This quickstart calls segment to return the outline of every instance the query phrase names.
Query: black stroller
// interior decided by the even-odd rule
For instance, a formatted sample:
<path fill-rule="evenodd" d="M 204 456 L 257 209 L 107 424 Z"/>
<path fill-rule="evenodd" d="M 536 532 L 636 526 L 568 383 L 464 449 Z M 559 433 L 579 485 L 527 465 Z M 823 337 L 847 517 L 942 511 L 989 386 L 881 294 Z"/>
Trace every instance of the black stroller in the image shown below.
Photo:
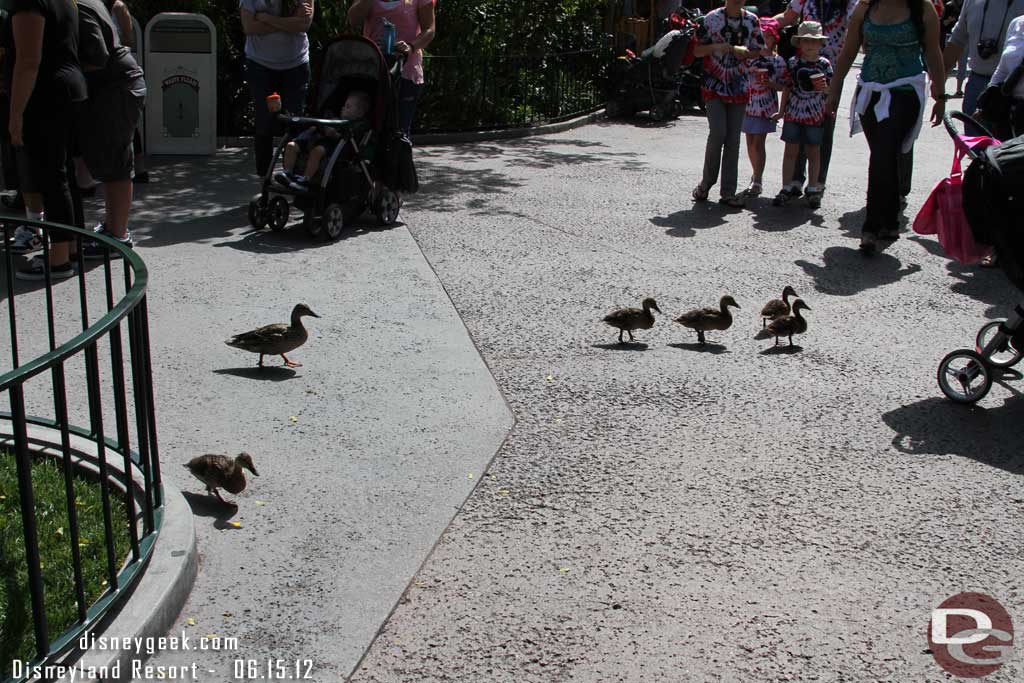
<path fill-rule="evenodd" d="M 289 198 L 304 213 L 303 224 L 309 234 L 328 240 L 338 239 L 347 225 L 370 207 L 382 225 L 396 224 L 401 206 L 400 192 L 416 192 L 417 186 L 410 142 L 397 128 L 397 90 L 402 64 L 400 59 L 390 65 L 375 43 L 359 36 L 346 36 L 335 40 L 327 46 L 317 68 L 311 97 L 313 114 L 337 111 L 348 94 L 358 90 L 368 94 L 371 102 L 369 111 L 361 126 L 343 119 L 279 115 L 286 131 L 262 183 L 261 194 L 250 202 L 249 219 L 253 227 L 280 231 L 288 225 L 290 211 Z M 310 127 L 335 131 L 340 138 L 306 188 L 299 188 L 275 182 L 275 170 L 287 144 Z M 298 160 L 297 167 L 305 162 L 303 154 Z"/>
<path fill-rule="evenodd" d="M 638 57 L 619 56 L 610 68 L 605 112 L 611 118 L 631 116 L 639 111 L 648 111 L 652 120 L 661 121 L 677 115 L 683 107 L 700 105 L 701 61 L 693 59 L 691 46 L 697 27 L 697 15 L 686 14 L 674 17 L 677 28 L 667 33 Z"/>
<path fill-rule="evenodd" d="M 979 151 L 968 149 L 971 162 L 963 177 L 963 208 L 975 240 L 979 243 L 993 246 L 997 255 L 997 264 L 1017 288 L 1024 290 L 1024 232 L 1020 228 L 1020 218 L 1024 213 L 1024 136 L 1019 136 Z M 982 399 L 990 390 L 995 373 L 1016 365 L 1024 356 L 1024 303 L 1018 303 L 1008 321 L 991 321 L 978 331 L 975 350 L 961 349 L 947 354 L 938 368 L 938 384 L 947 398 L 956 402 L 970 404 Z M 946 129 L 955 140 L 960 134 L 956 129 L 953 119 L 981 128 L 985 136 L 993 137 L 973 119 L 959 112 L 949 112 L 945 118 Z"/>

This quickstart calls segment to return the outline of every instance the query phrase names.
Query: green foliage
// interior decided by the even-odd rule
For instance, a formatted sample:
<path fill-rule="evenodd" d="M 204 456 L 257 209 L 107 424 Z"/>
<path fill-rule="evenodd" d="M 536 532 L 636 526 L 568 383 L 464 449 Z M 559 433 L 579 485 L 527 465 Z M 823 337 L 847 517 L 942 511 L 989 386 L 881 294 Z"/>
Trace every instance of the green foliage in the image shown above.
<path fill-rule="evenodd" d="M 0 452 L 0 627 L 0 678 L 9 677 L 13 659 L 35 659 L 35 641 L 29 596 L 27 569 L 15 459 L 11 453 Z M 44 585 L 45 606 L 50 639 L 54 639 L 78 620 L 63 470 L 55 461 L 35 460 L 32 470 L 37 532 Z M 87 602 L 91 604 L 106 590 L 106 557 L 100 487 L 96 482 L 76 477 L 73 483 L 79 526 L 79 546 Z M 130 551 L 125 504 L 119 496 L 111 494 L 111 511 L 114 527 L 116 565 L 120 566 Z"/>

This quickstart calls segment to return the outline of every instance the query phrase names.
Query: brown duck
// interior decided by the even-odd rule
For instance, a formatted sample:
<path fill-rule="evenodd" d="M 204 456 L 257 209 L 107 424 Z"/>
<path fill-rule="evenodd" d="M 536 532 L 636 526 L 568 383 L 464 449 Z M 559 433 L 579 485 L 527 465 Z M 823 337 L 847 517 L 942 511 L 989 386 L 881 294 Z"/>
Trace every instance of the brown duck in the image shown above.
<path fill-rule="evenodd" d="M 791 308 L 788 298 L 791 296 L 796 297 L 798 293 L 790 286 L 788 285 L 783 288 L 781 299 L 774 299 L 768 302 L 762 309 L 761 314 L 763 321 L 763 328 L 767 327 L 767 322 L 776 318 L 790 314 Z"/>
<path fill-rule="evenodd" d="M 230 346 L 259 354 L 258 368 L 264 367 L 263 360 L 264 355 L 279 355 L 284 359 L 286 367 L 300 367 L 301 363 L 291 362 L 285 354 L 304 344 L 308 338 L 308 333 L 300 319 L 305 316 L 320 317 L 305 304 L 299 303 L 292 311 L 290 324 L 272 324 L 235 335 L 224 343 Z"/>
<path fill-rule="evenodd" d="M 184 465 L 190 472 L 206 486 L 206 491 L 215 495 L 221 502 L 225 502 L 218 492 L 217 488 L 222 488 L 233 494 L 237 494 L 243 491 L 247 484 L 243 469 L 248 469 L 254 476 L 260 476 L 255 468 L 251 456 L 247 453 L 243 452 L 232 459 L 225 455 L 209 454 L 198 456 Z"/>
<path fill-rule="evenodd" d="M 642 308 L 623 308 L 614 311 L 603 318 L 603 322 L 619 330 L 619 343 L 624 343 L 623 332 L 628 334 L 630 343 L 634 341 L 633 330 L 652 328 L 655 320 L 652 310 L 662 313 L 656 302 L 653 298 L 645 298 L 642 303 Z"/>
<path fill-rule="evenodd" d="M 696 331 L 698 335 L 698 344 L 706 344 L 705 332 L 713 330 L 726 330 L 732 325 L 733 319 L 729 307 L 740 308 L 732 296 L 727 295 L 720 298 L 720 305 L 719 309 L 711 308 L 693 309 L 677 318 L 675 322 Z"/>
<path fill-rule="evenodd" d="M 785 336 L 789 337 L 789 345 L 792 346 L 792 335 L 797 334 L 803 334 L 807 329 L 807 320 L 801 316 L 801 310 L 811 310 L 802 299 L 796 299 L 792 306 L 792 314 L 779 317 L 775 319 L 764 329 L 755 335 L 755 339 L 762 340 L 775 336 L 775 345 L 778 345 L 779 337 Z"/>

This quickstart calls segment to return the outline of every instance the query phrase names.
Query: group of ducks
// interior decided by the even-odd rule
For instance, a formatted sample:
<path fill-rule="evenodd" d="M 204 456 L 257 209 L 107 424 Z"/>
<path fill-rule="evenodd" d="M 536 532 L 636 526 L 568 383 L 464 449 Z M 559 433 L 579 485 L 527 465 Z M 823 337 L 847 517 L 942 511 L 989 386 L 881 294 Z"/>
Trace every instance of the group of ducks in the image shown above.
<path fill-rule="evenodd" d="M 294 306 L 289 324 L 281 323 L 268 325 L 235 335 L 225 342 L 228 346 L 259 354 L 258 368 L 264 368 L 264 355 L 281 355 L 286 367 L 300 367 L 301 363 L 293 362 L 285 355 L 302 345 L 308 340 L 308 332 L 301 321 L 303 317 L 320 317 L 304 303 Z M 247 486 L 244 470 L 249 470 L 254 476 L 259 476 L 250 454 L 243 452 L 233 458 L 219 454 L 205 454 L 192 459 L 185 466 L 194 476 L 206 486 L 206 491 L 216 496 L 222 503 L 226 503 L 217 490 L 223 489 L 233 494 L 241 493 Z"/>
<path fill-rule="evenodd" d="M 805 334 L 808 322 L 800 313 L 811 308 L 801 299 L 796 299 L 791 305 L 788 298 L 798 296 L 793 287 L 786 285 L 780 298 L 769 301 L 761 310 L 763 326 L 754 338 L 760 340 L 774 337 L 777 346 L 781 337 L 788 337 L 790 347 L 793 335 Z M 729 308 L 741 308 L 732 296 L 727 295 L 722 297 L 718 308 L 699 308 L 691 310 L 677 317 L 674 321 L 697 332 L 698 343 L 702 345 L 706 343 L 705 333 L 711 331 L 722 331 L 730 328 L 734 320 Z M 623 334 L 628 334 L 630 343 L 634 341 L 633 331 L 653 327 L 655 319 L 652 311 L 662 312 L 653 298 L 645 298 L 642 303 L 642 308 L 625 308 L 616 310 L 604 317 L 602 321 L 619 330 L 619 343 L 624 343 Z"/>

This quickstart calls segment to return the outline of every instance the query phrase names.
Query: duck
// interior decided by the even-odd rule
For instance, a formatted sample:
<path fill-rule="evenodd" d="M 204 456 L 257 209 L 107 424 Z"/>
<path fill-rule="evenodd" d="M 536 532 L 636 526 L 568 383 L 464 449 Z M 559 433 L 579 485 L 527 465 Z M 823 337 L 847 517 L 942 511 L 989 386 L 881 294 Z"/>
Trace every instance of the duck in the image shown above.
<path fill-rule="evenodd" d="M 792 306 L 792 314 L 776 318 L 753 338 L 761 340 L 775 336 L 775 343 L 777 347 L 779 338 L 786 335 L 789 339 L 789 346 L 793 345 L 792 338 L 793 334 L 804 334 L 807 329 L 807 320 L 801 316 L 801 310 L 812 310 L 802 299 L 796 299 Z"/>
<path fill-rule="evenodd" d="M 761 312 L 763 326 L 763 330 L 767 325 L 768 321 L 791 313 L 791 305 L 788 300 L 789 296 L 798 296 L 793 287 L 786 285 L 783 290 L 781 299 L 774 299 L 768 302 L 763 308 Z"/>
<path fill-rule="evenodd" d="M 732 325 L 733 319 L 729 307 L 741 308 L 732 296 L 726 295 L 720 299 L 720 305 L 718 309 L 710 308 L 694 309 L 683 314 L 674 321 L 698 332 L 698 343 L 702 345 L 706 343 L 705 332 L 712 330 L 726 330 Z"/>
<path fill-rule="evenodd" d="M 250 454 L 243 452 L 233 458 L 218 454 L 207 454 L 195 457 L 184 465 L 190 472 L 206 486 L 207 493 L 213 493 L 221 502 L 225 502 L 216 489 L 221 488 L 233 494 L 241 493 L 245 489 L 247 484 L 243 469 L 247 469 L 255 476 L 259 476 Z"/>
<path fill-rule="evenodd" d="M 624 308 L 615 310 L 604 317 L 602 321 L 619 330 L 619 343 L 624 343 L 623 332 L 628 334 L 630 343 L 634 341 L 633 330 L 644 329 L 651 329 L 655 321 L 652 311 L 662 312 L 653 298 L 645 298 L 642 302 L 642 308 Z"/>
<path fill-rule="evenodd" d="M 285 354 L 304 344 L 308 338 L 308 333 L 300 320 L 305 316 L 321 318 L 305 304 L 299 303 L 292 310 L 290 324 L 279 323 L 269 325 L 235 335 L 225 342 L 228 346 L 259 354 L 258 368 L 264 368 L 263 355 L 280 355 L 288 368 L 301 367 L 301 363 L 290 361 Z"/>

